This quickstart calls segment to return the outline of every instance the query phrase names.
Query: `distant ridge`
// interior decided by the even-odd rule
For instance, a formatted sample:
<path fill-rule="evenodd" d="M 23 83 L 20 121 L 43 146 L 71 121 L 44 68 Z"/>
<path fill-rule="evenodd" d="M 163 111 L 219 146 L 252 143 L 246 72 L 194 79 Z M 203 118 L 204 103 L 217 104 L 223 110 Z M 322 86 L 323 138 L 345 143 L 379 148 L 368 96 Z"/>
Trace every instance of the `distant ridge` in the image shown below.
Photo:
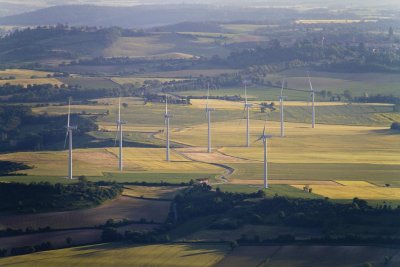
<path fill-rule="evenodd" d="M 276 9 L 267 9 L 224 7 L 216 7 L 204 5 L 167 5 L 147 6 L 119 7 L 84 5 L 74 5 L 56 6 L 42 9 L 17 15 L 9 16 L 0 18 L 0 25 L 19 25 L 24 26 L 53 25 L 59 23 L 80 26 L 99 26 L 103 27 L 116 26 L 127 28 L 145 28 L 161 26 L 189 21 L 193 22 L 206 21 L 230 21 L 241 20 L 266 21 L 277 20 L 291 17 L 295 18 L 298 13 L 290 9 L 279 9 L 278 13 Z"/>

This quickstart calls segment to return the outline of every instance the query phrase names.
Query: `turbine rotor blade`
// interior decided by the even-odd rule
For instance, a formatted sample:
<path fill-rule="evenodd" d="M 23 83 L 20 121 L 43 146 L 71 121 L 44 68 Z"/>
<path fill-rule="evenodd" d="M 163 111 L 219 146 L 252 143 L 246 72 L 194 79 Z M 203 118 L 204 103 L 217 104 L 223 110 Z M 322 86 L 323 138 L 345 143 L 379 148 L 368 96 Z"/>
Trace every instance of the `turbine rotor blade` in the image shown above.
<path fill-rule="evenodd" d="M 314 91 L 311 80 L 309 73 L 308 71 L 308 76 L 310 88 L 311 92 L 315 92 Z"/>
<path fill-rule="evenodd" d="M 70 127 L 70 121 L 71 107 L 71 98 L 69 98 L 69 102 L 68 115 L 67 123 L 67 127 Z"/>
<path fill-rule="evenodd" d="M 245 82 L 244 86 L 245 84 L 245 104 L 249 103 L 248 102 L 247 95 L 247 82 Z"/>
<path fill-rule="evenodd" d="M 167 116 L 168 112 L 168 98 L 166 93 L 165 96 L 165 104 L 166 102 L 165 109 L 165 113 Z"/>
<path fill-rule="evenodd" d="M 121 119 L 121 98 L 119 98 L 119 104 L 118 117 L 119 122 Z"/>

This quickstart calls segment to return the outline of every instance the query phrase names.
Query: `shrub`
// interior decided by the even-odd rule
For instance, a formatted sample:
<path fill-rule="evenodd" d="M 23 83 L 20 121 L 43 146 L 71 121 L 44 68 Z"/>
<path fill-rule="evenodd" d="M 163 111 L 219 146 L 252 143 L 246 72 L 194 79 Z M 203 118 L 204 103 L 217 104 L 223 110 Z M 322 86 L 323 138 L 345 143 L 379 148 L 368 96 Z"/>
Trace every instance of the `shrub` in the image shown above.
<path fill-rule="evenodd" d="M 113 228 L 105 228 L 102 233 L 102 234 L 101 238 L 103 242 L 109 242 L 118 241 L 122 240 L 122 235 L 119 233 L 118 233 L 117 229 Z"/>
<path fill-rule="evenodd" d="M 393 124 L 392 122 L 391 129 L 394 130 L 400 130 L 400 122 L 394 122 Z"/>

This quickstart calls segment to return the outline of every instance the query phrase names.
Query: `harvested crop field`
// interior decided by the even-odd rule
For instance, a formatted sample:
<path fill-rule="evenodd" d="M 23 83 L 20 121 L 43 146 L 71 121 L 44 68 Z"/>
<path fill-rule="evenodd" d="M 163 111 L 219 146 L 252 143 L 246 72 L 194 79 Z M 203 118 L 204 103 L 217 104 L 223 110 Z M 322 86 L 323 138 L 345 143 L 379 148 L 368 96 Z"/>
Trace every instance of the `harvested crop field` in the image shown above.
<path fill-rule="evenodd" d="M 124 163 L 126 172 L 142 172 L 165 173 L 172 172 L 177 173 L 181 172 L 192 173 L 218 173 L 223 171 L 222 169 L 209 164 L 191 161 L 175 152 L 171 152 L 171 162 L 165 162 L 165 150 L 156 148 L 124 148 Z M 34 168 L 19 172 L 35 176 L 50 176 L 67 177 L 67 169 L 66 162 L 68 157 L 66 151 L 54 151 L 49 152 L 20 152 L 0 155 L 0 160 L 5 160 L 21 162 Z M 74 176 L 78 176 L 83 175 L 101 177 L 106 172 L 113 172 L 118 170 L 118 148 L 106 148 L 104 149 L 77 149 L 73 151 Z"/>
<path fill-rule="evenodd" d="M 41 267 L 53 266 L 62 267 L 72 266 L 79 267 L 97 266 L 110 267 L 116 266 L 123 267 L 133 266 L 138 267 L 156 266 L 165 267 L 209 267 L 213 266 L 221 260 L 228 253 L 229 249 L 226 244 L 171 244 L 135 246 L 131 244 L 123 243 L 114 243 L 72 248 L 43 252 L 29 255 L 0 259 L 0 266 Z"/>
<path fill-rule="evenodd" d="M 175 195 L 179 193 L 179 191 L 183 189 L 182 187 L 161 186 L 157 187 L 145 186 L 125 186 L 124 189 L 123 194 L 124 196 L 135 197 L 143 198 L 168 199 L 173 199 Z"/>
<path fill-rule="evenodd" d="M 183 149 L 179 150 L 182 154 L 191 159 L 194 161 L 197 161 L 211 163 L 241 163 L 246 162 L 246 160 L 227 155 L 217 152 L 207 153 L 205 148 L 201 150 L 205 150 L 202 152 L 193 152 L 190 150 Z"/>
<path fill-rule="evenodd" d="M 3 228 L 24 229 L 28 227 L 36 229 L 40 227 L 44 228 L 48 226 L 54 229 L 65 229 L 96 226 L 104 224 L 109 219 L 119 220 L 126 219 L 134 221 L 138 221 L 142 218 L 149 220 L 147 221 L 163 222 L 167 217 L 169 210 L 170 202 L 162 201 L 143 200 L 129 197 L 122 196 L 117 199 L 97 207 L 89 209 L 73 211 L 32 214 L 12 215 L 6 215 L 0 216 L 0 229 Z"/>
<path fill-rule="evenodd" d="M 339 186 L 341 185 L 334 181 L 329 181 L 309 180 L 287 180 L 283 179 L 281 180 L 269 180 L 268 182 L 269 184 L 278 185 L 326 185 L 335 186 Z M 256 180 L 247 180 L 233 179 L 229 181 L 231 184 L 246 185 L 244 184 L 255 185 L 260 185 L 264 184 L 262 179 Z"/>
<path fill-rule="evenodd" d="M 352 199 L 356 197 L 367 200 L 400 200 L 400 188 L 396 187 L 389 187 L 377 186 L 371 183 L 364 181 L 337 181 L 344 186 L 322 185 L 312 185 L 312 192 L 316 194 L 331 198 L 332 199 Z M 302 186 L 298 185 L 293 185 L 294 188 L 302 189 Z"/>

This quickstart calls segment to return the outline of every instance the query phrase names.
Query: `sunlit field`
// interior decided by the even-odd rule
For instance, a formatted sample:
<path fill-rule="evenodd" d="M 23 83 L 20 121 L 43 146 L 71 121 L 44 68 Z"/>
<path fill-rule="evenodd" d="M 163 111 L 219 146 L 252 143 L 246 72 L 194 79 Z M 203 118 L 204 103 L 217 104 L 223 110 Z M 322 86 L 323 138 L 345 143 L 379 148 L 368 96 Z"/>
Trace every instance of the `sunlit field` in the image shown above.
<path fill-rule="evenodd" d="M 4 78 L 8 78 L 10 76 L 14 76 L 16 80 L 17 79 L 27 79 L 42 78 L 46 78 L 48 74 L 49 75 L 51 75 L 54 73 L 50 72 L 40 71 L 25 69 L 6 69 L 4 70 L 0 70 L 0 77 Z"/>
<path fill-rule="evenodd" d="M 332 199 L 352 199 L 356 197 L 367 200 L 400 200 L 400 188 L 396 187 L 392 187 L 378 186 L 374 184 L 363 181 L 338 181 L 339 185 L 312 185 L 311 187 L 313 193 Z M 297 185 L 293 185 L 294 188 L 302 189 L 302 186 Z"/>
<path fill-rule="evenodd" d="M 171 153 L 171 162 L 165 162 L 165 149 L 147 148 L 124 148 L 124 166 L 126 172 L 180 173 L 217 173 L 223 171 L 220 168 L 207 164 L 191 161 L 174 152 Z M 38 153 L 27 152 L 4 154 L 0 155 L 0 160 L 7 160 L 21 162 L 33 167 L 33 169 L 21 171 L 34 176 L 67 176 L 67 150 L 60 152 L 36 152 Z M 73 156 L 74 174 L 76 176 L 84 175 L 89 176 L 103 176 L 103 172 L 118 172 L 117 148 L 109 148 L 107 149 L 82 149 L 74 150 Z"/>
<path fill-rule="evenodd" d="M 151 245 L 137 246 L 121 243 L 117 244 L 105 244 L 52 251 L 37 253 L 30 255 L 9 258 L 0 260 L 0 266 L 38 266 L 42 267 L 51 266 L 74 266 L 78 267 L 95 266 L 99 265 L 104 266 L 133 266 L 162 266 L 183 266 L 181 267 L 213 266 L 217 263 L 227 254 L 229 250 L 227 245 L 215 244 L 181 244 Z"/>
<path fill-rule="evenodd" d="M 31 85 L 38 84 L 36 85 L 43 84 L 48 84 L 57 85 L 59 86 L 64 84 L 57 79 L 53 78 L 33 78 L 35 79 L 26 78 L 24 79 L 20 79 L 6 80 L 0 80 L 0 86 L 3 85 L 7 84 L 14 85 L 20 85 L 24 87 L 28 87 L 26 86 Z"/>

